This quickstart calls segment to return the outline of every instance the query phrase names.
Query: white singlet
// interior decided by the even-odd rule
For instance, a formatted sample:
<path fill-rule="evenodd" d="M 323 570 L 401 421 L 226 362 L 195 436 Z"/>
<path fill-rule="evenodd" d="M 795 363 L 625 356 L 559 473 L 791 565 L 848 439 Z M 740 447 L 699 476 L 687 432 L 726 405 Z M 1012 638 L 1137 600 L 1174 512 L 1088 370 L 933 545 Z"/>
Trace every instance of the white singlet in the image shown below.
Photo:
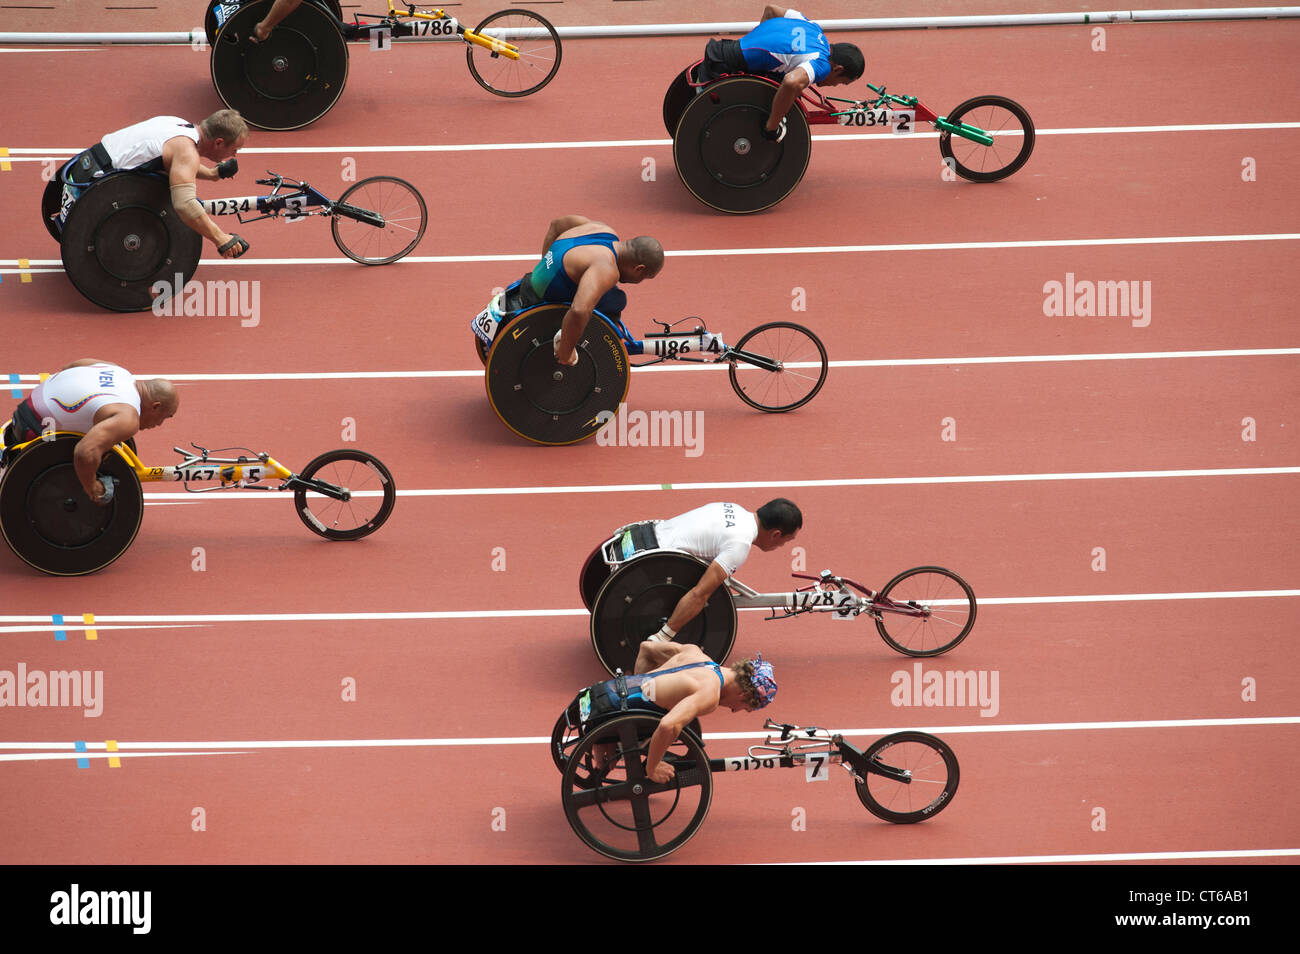
<path fill-rule="evenodd" d="M 200 137 L 198 129 L 186 119 L 173 116 L 158 116 L 107 134 L 101 141 L 110 158 L 115 169 L 128 170 L 136 168 L 161 157 L 164 143 L 170 139 L 182 136 L 191 139 L 197 145 Z"/>
<path fill-rule="evenodd" d="M 758 522 L 755 515 L 732 503 L 712 503 L 670 519 L 656 522 L 655 533 L 660 546 L 684 551 L 708 562 L 718 562 L 730 576 L 743 564 L 758 533 Z"/>
<path fill-rule="evenodd" d="M 141 404 L 134 377 L 123 368 L 108 363 L 66 369 L 53 375 L 34 389 L 30 396 L 33 408 L 42 421 L 53 419 L 55 429 L 86 433 L 93 427 L 95 412 L 108 404 L 128 404 L 139 414 Z"/>

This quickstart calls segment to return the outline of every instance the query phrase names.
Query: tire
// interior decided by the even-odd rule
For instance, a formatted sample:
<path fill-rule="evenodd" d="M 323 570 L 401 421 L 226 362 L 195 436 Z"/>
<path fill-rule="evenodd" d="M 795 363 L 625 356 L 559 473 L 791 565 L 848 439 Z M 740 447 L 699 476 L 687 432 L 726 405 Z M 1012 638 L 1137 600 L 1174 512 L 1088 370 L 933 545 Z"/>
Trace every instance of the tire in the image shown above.
<path fill-rule="evenodd" d="M 876 741 L 863 753 L 867 759 L 912 772 L 912 780 L 906 784 L 870 772 L 863 781 L 855 781 L 855 790 L 862 803 L 873 815 L 896 824 L 911 824 L 932 818 L 949 805 L 957 790 L 960 776 L 958 762 L 950 747 L 940 739 L 923 732 L 907 731 L 892 734 Z"/>
<path fill-rule="evenodd" d="M 787 133 L 781 142 L 770 142 L 761 137 L 777 87 L 773 82 L 753 76 L 733 76 L 710 84 L 685 107 L 674 136 L 673 149 L 675 168 L 688 190 L 705 204 L 720 211 L 736 214 L 754 213 L 778 204 L 795 189 L 806 172 L 811 152 L 811 136 L 808 120 L 797 102 L 786 115 Z"/>
<path fill-rule="evenodd" d="M 625 673 L 633 671 L 640 642 L 663 625 L 682 596 L 697 584 L 709 566 L 703 561 L 676 550 L 651 550 L 627 560 L 603 585 L 593 602 L 590 621 L 592 645 L 600 662 L 611 675 L 621 668 Z M 703 610 L 680 630 L 675 638 L 678 643 L 697 645 L 716 662 L 723 663 L 733 648 L 737 631 L 737 614 L 731 594 L 726 586 L 720 586 L 711 595 Z"/>
<path fill-rule="evenodd" d="M 712 792 L 712 776 L 703 746 L 693 733 L 685 730 L 664 756 L 677 770 L 672 782 L 662 785 L 650 781 L 645 772 L 645 755 L 660 717 L 646 713 L 624 713 L 606 721 L 588 732 L 568 759 L 561 782 L 562 806 L 572 829 L 586 845 L 608 858 L 631 862 L 657 861 L 680 848 L 696 834 L 708 813 Z M 594 753 L 596 746 L 609 747 L 607 754 Z"/>
<path fill-rule="evenodd" d="M 730 361 L 729 366 L 730 382 L 737 395 L 748 405 L 767 412 L 779 413 L 795 409 L 809 402 L 822 388 L 828 373 L 827 353 L 821 341 L 809 330 L 795 323 L 782 321 L 764 324 L 746 333 L 732 350 L 743 351 L 751 341 L 758 345 L 751 353 L 773 359 L 781 366 L 774 373 L 746 361 Z M 812 368 L 796 367 L 810 363 Z"/>
<path fill-rule="evenodd" d="M 675 137 L 677 126 L 684 111 L 696 95 L 696 88 L 691 85 L 688 77 L 690 66 L 680 72 L 670 84 L 664 98 L 662 111 L 665 127 L 670 137 Z"/>
<path fill-rule="evenodd" d="M 112 502 L 102 507 L 91 502 L 82 489 L 73 464 L 74 450 L 82 435 L 60 434 L 34 444 L 12 461 L 0 480 L 0 529 L 14 554 L 33 567 L 52 576 L 78 576 L 97 572 L 117 560 L 130 546 L 139 531 L 143 511 L 143 493 L 137 475 L 116 452 L 107 453 L 96 472 L 113 477 L 116 485 Z"/>
<path fill-rule="evenodd" d="M 167 179 L 160 176 L 123 172 L 103 177 L 82 193 L 67 215 L 60 241 L 61 256 L 67 275 L 79 292 L 95 304 L 115 312 L 148 311 L 155 300 L 151 288 L 160 281 L 171 289 L 179 273 L 182 288 L 195 272 L 202 252 L 202 237 L 183 223 L 172 207 Z"/>
<path fill-rule="evenodd" d="M 604 561 L 599 544 L 591 553 L 584 563 L 580 572 L 579 585 L 580 593 L 584 606 L 590 612 L 600 589 L 611 575 L 610 568 Z"/>
<path fill-rule="evenodd" d="M 337 246 L 348 257 L 362 264 L 379 265 L 392 263 L 408 255 L 419 244 L 427 225 L 427 208 L 421 195 L 410 183 L 389 175 L 365 178 L 351 186 L 337 202 L 331 220 L 332 233 Z M 357 217 L 358 210 L 380 215 L 385 223 L 382 229 Z"/>
<path fill-rule="evenodd" d="M 968 121 L 994 136 L 994 145 L 988 147 L 957 136 L 955 149 L 952 133 L 941 130 L 939 141 L 940 153 L 956 174 L 972 181 L 996 181 L 1010 176 L 1023 166 L 1033 151 L 1035 136 L 1033 123 L 1025 109 L 1016 102 L 1001 96 L 982 96 L 970 99 L 958 105 L 947 118 L 950 122 Z M 997 140 L 999 134 L 1011 141 L 1000 148 Z"/>
<path fill-rule="evenodd" d="M 936 656 L 951 650 L 964 640 L 974 626 L 977 610 L 976 598 L 970 586 L 952 571 L 937 566 L 923 566 L 907 570 L 894 577 L 880 592 L 879 597 L 922 605 L 939 602 L 938 608 L 932 608 L 923 619 L 882 611 L 876 619 L 876 626 L 882 638 L 890 647 L 903 654 L 918 657 Z"/>
<path fill-rule="evenodd" d="M 378 458 L 358 450 L 334 450 L 321 455 L 310 462 L 298 476 L 305 481 L 315 478 L 337 486 L 347 487 L 355 496 L 349 501 L 340 501 L 300 486 L 294 488 L 295 509 L 303 523 L 316 534 L 331 540 L 354 540 L 363 538 L 381 527 L 391 514 L 397 494 L 391 474 Z M 356 502 L 373 499 L 377 501 L 374 505 Z"/>
<path fill-rule="evenodd" d="M 325 10 L 313 3 L 304 3 L 286 17 L 263 43 L 249 43 L 248 36 L 270 9 L 270 0 L 258 0 L 243 5 L 225 21 L 210 49 L 210 71 L 216 91 L 227 107 L 238 110 L 249 125 L 262 129 L 282 131 L 301 128 L 324 116 L 337 102 L 346 84 L 349 66 L 347 46 L 338 24 Z"/>
<path fill-rule="evenodd" d="M 513 98 L 531 95 L 546 86 L 558 71 L 562 57 L 561 41 L 555 29 L 544 17 L 530 11 L 519 9 L 509 9 L 490 15 L 473 30 L 476 34 L 489 30 L 504 34 L 503 39 L 519 48 L 520 56 L 517 60 L 504 57 L 476 44 L 468 43 L 466 52 L 468 67 L 473 78 L 484 89 L 496 95 Z M 518 31 L 529 31 L 530 35 L 525 37 L 517 36 Z"/>
<path fill-rule="evenodd" d="M 55 241 L 59 241 L 60 237 L 59 227 L 56 220 L 62 204 L 62 188 L 61 173 L 62 167 L 56 170 L 54 177 L 46 185 L 42 193 L 41 208 L 42 221 L 47 231 Z"/>

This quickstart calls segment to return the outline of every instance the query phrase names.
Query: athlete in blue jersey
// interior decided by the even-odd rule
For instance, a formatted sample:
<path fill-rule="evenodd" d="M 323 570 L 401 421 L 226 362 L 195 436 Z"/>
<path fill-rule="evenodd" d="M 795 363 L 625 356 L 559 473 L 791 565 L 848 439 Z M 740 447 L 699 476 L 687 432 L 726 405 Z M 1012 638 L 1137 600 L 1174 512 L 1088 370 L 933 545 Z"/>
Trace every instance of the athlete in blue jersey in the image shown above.
<path fill-rule="evenodd" d="M 663 251 L 658 241 L 646 235 L 621 241 L 608 225 L 576 214 L 556 218 L 551 222 L 542 247 L 542 258 L 526 280 L 535 294 L 545 301 L 571 302 L 554 342 L 556 361 L 573 366 L 578 359 L 575 347 L 595 309 L 616 317 L 622 310 L 627 297 L 616 287 L 618 283 L 635 284 L 658 276 L 663 264 Z"/>
<path fill-rule="evenodd" d="M 709 79 L 725 73 L 747 73 L 767 76 L 780 83 L 764 132 L 765 139 L 780 140 L 785 135 L 784 117 L 807 85 L 831 86 L 842 85 L 858 80 L 865 70 L 864 56 L 856 45 L 845 43 L 830 44 L 820 27 L 807 19 L 797 10 L 768 5 L 758 26 L 739 40 L 710 40 L 706 47 L 702 78 Z"/>

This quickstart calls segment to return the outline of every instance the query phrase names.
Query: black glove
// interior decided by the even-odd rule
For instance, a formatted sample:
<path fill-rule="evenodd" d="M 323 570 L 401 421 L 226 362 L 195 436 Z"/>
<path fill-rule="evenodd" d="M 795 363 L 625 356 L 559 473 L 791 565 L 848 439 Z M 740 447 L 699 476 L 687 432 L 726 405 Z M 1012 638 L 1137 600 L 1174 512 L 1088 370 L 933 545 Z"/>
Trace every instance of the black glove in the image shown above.
<path fill-rule="evenodd" d="M 230 178 L 236 175 L 238 171 L 238 167 L 237 158 L 233 158 L 220 162 L 217 167 L 218 177 L 222 179 Z"/>
<path fill-rule="evenodd" d="M 783 140 L 787 130 L 786 118 L 782 118 L 776 130 L 768 130 L 765 125 L 762 132 L 763 139 L 774 142 L 779 142 Z"/>
<path fill-rule="evenodd" d="M 232 234 L 232 238 L 228 241 L 218 247 L 218 251 L 224 255 L 224 253 L 234 247 L 238 247 L 238 252 L 232 257 L 236 258 L 240 257 L 248 251 L 251 246 L 249 242 L 236 234 Z"/>

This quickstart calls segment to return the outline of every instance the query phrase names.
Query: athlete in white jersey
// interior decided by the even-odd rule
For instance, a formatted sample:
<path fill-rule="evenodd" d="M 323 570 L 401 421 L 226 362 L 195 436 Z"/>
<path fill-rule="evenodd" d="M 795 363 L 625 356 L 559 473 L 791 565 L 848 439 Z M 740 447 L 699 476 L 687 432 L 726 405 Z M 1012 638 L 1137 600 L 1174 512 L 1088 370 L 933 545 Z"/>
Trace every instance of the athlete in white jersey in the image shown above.
<path fill-rule="evenodd" d="M 178 397 L 171 383 L 163 379 L 138 380 L 122 367 L 97 359 L 82 359 L 67 366 L 38 385 L 16 411 L 6 433 L 6 443 L 36 439 L 43 431 L 60 430 L 83 432 L 74 452 L 74 467 L 83 488 L 93 501 L 101 503 L 106 490 L 95 474 L 100 462 L 115 444 L 127 441 L 140 430 L 157 427 L 177 412 Z"/>
<path fill-rule="evenodd" d="M 100 142 L 76 156 L 65 168 L 65 212 L 82 189 L 96 178 L 113 171 L 128 170 L 165 172 L 169 178 L 172 204 L 185 224 L 214 243 L 223 257 L 233 258 L 243 254 L 250 247 L 246 240 L 223 231 L 207 214 L 197 197 L 196 180 L 214 181 L 235 175 L 238 167 L 235 155 L 248 141 L 248 127 L 237 111 L 226 109 L 213 114 L 196 125 L 180 117 L 158 116 L 109 133 Z M 206 167 L 200 159 L 212 160 L 216 165 Z"/>
<path fill-rule="evenodd" d="M 802 514 L 794 503 L 784 498 L 776 498 L 751 513 L 733 503 L 712 503 L 667 520 L 654 522 L 654 532 L 658 546 L 682 550 L 710 563 L 699 583 L 681 597 L 664 626 L 647 640 L 671 641 L 679 630 L 699 614 L 711 596 L 744 562 L 753 545 L 766 552 L 775 550 L 794 540 L 802 524 Z M 635 673 L 645 672 L 662 662 L 647 643 L 643 643 L 635 667 Z"/>

